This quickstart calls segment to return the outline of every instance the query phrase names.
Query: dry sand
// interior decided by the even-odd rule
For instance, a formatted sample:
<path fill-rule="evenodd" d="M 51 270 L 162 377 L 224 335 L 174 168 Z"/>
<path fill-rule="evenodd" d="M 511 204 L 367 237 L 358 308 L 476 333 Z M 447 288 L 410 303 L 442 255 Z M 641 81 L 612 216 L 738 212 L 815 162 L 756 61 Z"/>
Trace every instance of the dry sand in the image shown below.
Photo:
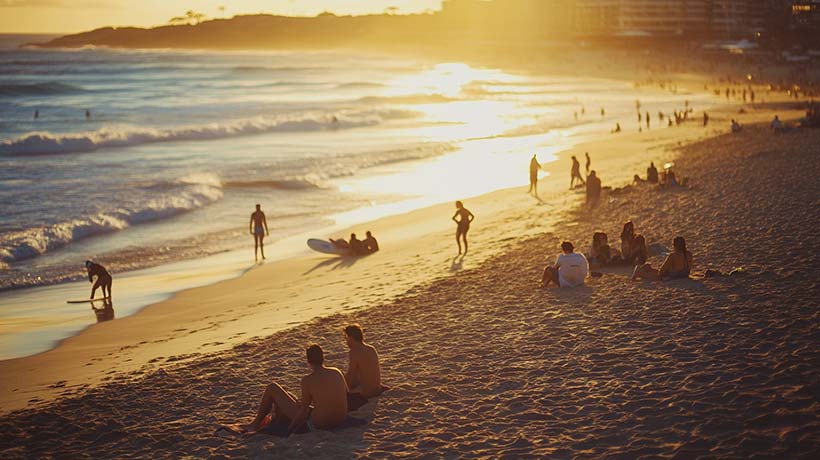
<path fill-rule="evenodd" d="M 602 206 L 593 212 L 578 209 L 581 193 L 566 193 L 566 158 L 553 165 L 539 204 L 520 190 L 500 191 L 466 203 L 479 217 L 472 231 L 473 250 L 463 261 L 454 260 L 450 204 L 381 220 L 371 225 L 386 249 L 381 253 L 348 266 L 310 257 L 268 264 L 238 279 L 183 293 L 131 317 L 97 326 L 43 355 L 0 363 L 2 416 L 1 458 L 267 458 L 280 453 L 290 457 L 382 457 L 719 458 L 812 458 L 820 448 L 820 368 L 817 297 L 820 182 L 820 131 L 774 136 L 761 126 L 680 147 L 678 143 L 715 133 L 691 126 L 627 136 L 579 147 L 575 152 L 589 150 L 605 184 L 624 183 L 651 158 L 658 164 L 676 157 L 677 170 L 691 179 L 691 188 L 662 192 L 646 186 L 606 194 Z M 273 378 L 292 390 L 306 370 L 302 349 L 308 341 L 318 341 L 327 349 L 329 365 L 345 366 L 340 327 L 353 320 L 364 324 L 368 339 L 381 350 L 384 381 L 394 389 L 358 412 L 370 422 L 364 427 L 290 437 L 224 438 L 213 434 L 217 424 L 249 419 L 264 385 Z M 538 288 L 542 265 L 554 258 L 559 240 L 569 238 L 585 248 L 595 229 L 604 229 L 614 241 L 627 218 L 652 242 L 668 243 L 677 233 L 686 237 L 695 256 L 695 279 L 660 283 L 630 283 L 627 270 L 609 270 L 585 287 L 571 290 Z M 744 276 L 703 280 L 706 267 L 726 271 L 743 265 Z M 320 313 L 322 304 L 351 309 L 293 326 Z M 725 130 L 725 118 L 717 115 L 712 125 Z"/>

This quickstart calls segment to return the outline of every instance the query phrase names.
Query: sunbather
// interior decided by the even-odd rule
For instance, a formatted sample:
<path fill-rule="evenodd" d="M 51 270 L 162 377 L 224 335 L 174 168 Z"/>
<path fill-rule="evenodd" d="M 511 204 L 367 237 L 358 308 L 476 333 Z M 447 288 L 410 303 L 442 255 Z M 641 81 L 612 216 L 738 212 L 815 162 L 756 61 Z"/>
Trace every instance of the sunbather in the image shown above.
<path fill-rule="evenodd" d="M 686 248 L 686 244 L 683 237 L 678 236 L 673 239 L 674 252 L 668 255 L 660 269 L 655 269 L 648 263 L 636 266 L 631 279 L 636 280 L 640 279 L 655 280 L 682 278 L 688 278 L 691 272 L 693 261 L 692 254 Z"/>

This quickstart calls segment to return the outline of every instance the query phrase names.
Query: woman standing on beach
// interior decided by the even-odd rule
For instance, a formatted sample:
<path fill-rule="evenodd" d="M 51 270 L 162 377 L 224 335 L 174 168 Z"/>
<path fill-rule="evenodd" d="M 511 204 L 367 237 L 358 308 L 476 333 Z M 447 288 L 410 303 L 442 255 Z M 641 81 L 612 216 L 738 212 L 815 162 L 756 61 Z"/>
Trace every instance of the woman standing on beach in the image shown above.
<path fill-rule="evenodd" d="M 459 254 L 462 254 L 461 247 L 461 239 L 463 239 L 464 245 L 464 254 L 466 254 L 468 249 L 467 234 L 471 223 L 474 219 L 474 215 L 470 211 L 466 209 L 461 201 L 456 201 L 456 212 L 451 219 L 457 223 L 456 238 L 459 250 Z M 460 219 L 456 218 L 460 216 Z"/>

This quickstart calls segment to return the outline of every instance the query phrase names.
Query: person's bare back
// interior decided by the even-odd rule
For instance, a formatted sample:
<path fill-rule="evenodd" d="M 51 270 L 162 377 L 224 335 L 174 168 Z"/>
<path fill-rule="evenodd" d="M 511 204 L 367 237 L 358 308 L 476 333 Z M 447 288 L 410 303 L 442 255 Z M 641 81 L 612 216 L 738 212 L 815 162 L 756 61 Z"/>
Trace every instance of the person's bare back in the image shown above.
<path fill-rule="evenodd" d="M 348 388 L 343 374 L 339 369 L 332 367 L 316 367 L 313 372 L 302 379 L 303 404 L 313 404 L 309 417 L 310 421 L 315 428 L 324 429 L 330 429 L 342 423 L 347 416 L 347 394 Z"/>
<path fill-rule="evenodd" d="M 348 370 L 345 377 L 351 392 L 356 392 L 367 398 L 379 395 L 383 391 L 378 351 L 372 346 L 363 341 L 363 329 L 356 323 L 345 328 L 346 341 L 349 348 L 349 361 Z"/>

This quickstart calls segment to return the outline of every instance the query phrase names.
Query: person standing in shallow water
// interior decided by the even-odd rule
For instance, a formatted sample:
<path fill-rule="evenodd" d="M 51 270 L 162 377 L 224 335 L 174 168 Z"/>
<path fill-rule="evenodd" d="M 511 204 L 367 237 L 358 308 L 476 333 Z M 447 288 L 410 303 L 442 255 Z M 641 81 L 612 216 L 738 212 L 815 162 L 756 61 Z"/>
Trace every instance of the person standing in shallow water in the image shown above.
<path fill-rule="evenodd" d="M 537 197 L 537 192 L 538 172 L 541 166 L 537 159 L 535 153 L 532 157 L 530 164 L 530 184 L 529 193 L 534 193 Z"/>
<path fill-rule="evenodd" d="M 586 161 L 585 164 L 585 171 L 587 175 L 589 175 L 591 164 L 591 159 L 588 152 L 585 152 Z"/>
<path fill-rule="evenodd" d="M 464 246 L 464 254 L 466 254 L 468 250 L 467 234 L 469 230 L 471 222 L 474 220 L 474 216 L 470 211 L 466 209 L 461 201 L 456 201 L 456 211 L 452 218 L 453 221 L 457 223 L 456 237 L 457 245 L 458 243 L 459 254 L 462 254 L 461 241 L 463 238 Z"/>
<path fill-rule="evenodd" d="M 265 236 L 269 234 L 265 213 L 261 211 L 261 205 L 256 203 L 256 210 L 252 214 L 250 218 L 249 228 L 250 232 L 254 237 L 255 247 L 255 260 L 258 260 L 258 252 L 261 252 L 262 259 L 265 260 L 263 240 Z"/>

